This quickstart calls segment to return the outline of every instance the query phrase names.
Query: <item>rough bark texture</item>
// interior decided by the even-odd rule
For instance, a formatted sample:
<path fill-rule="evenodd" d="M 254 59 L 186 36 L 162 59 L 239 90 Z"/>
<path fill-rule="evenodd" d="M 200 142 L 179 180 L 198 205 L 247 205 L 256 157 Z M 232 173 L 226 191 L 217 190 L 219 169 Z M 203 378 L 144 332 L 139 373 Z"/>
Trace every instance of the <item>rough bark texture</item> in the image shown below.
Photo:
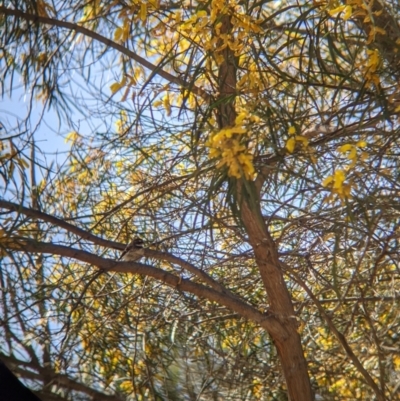
<path fill-rule="evenodd" d="M 294 315 L 294 311 L 290 296 L 280 268 L 276 245 L 269 234 L 265 225 L 257 215 L 260 212 L 256 210 L 251 210 L 247 204 L 243 202 L 241 210 L 241 215 L 247 232 L 249 236 L 250 243 L 253 248 L 257 264 L 267 293 L 270 306 L 270 312 L 281 322 L 281 332 L 277 336 L 270 333 L 276 347 L 278 351 L 287 385 L 289 395 L 291 401 L 304 401 L 313 399 L 307 368 L 307 364 L 305 360 L 300 338 L 297 329 L 297 322 Z"/>
<path fill-rule="evenodd" d="M 278 351 L 288 389 L 288 393 L 291 401 L 311 401 L 313 397 L 306 363 L 299 335 L 297 331 L 297 324 L 291 299 L 281 270 L 276 246 L 263 220 L 258 201 L 250 205 L 248 199 L 243 194 L 244 186 L 239 182 L 237 186 L 237 200 L 242 220 L 248 235 L 250 243 L 254 251 L 255 257 L 268 297 L 271 313 L 280 323 L 280 330 L 270 334 Z M 234 126 L 236 117 L 235 102 L 237 71 L 237 63 L 233 52 L 228 46 L 220 52 L 224 59 L 219 68 L 219 73 L 218 77 L 220 98 L 218 100 L 219 107 L 218 112 L 218 120 L 221 128 Z M 230 34 L 232 27 L 229 14 L 224 14 L 221 18 L 221 34 Z"/>

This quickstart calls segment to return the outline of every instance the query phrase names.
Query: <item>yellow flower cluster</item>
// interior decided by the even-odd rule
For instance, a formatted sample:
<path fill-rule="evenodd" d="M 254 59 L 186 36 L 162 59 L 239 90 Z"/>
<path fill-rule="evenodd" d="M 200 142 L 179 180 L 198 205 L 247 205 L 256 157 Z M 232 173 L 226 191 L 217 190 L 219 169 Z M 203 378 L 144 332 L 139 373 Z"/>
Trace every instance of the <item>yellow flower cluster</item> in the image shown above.
<path fill-rule="evenodd" d="M 342 202 L 346 199 L 351 198 L 351 191 L 352 187 L 357 187 L 350 181 L 345 184 L 346 178 L 346 171 L 348 172 L 356 166 L 358 160 L 364 161 L 368 158 L 368 154 L 359 149 L 366 148 L 367 144 L 364 140 L 360 140 L 355 144 L 345 144 L 341 146 L 336 150 L 343 154 L 347 154 L 346 158 L 352 162 L 344 168 L 346 170 L 339 169 L 334 172 L 334 174 L 329 176 L 323 181 L 322 185 L 325 187 L 331 187 L 331 193 L 326 200 L 327 202 L 334 200 L 335 194 L 340 198 Z"/>
<path fill-rule="evenodd" d="M 336 170 L 334 174 L 328 177 L 324 180 L 322 184 L 324 187 L 331 186 L 331 195 L 325 200 L 328 202 L 333 201 L 335 194 L 340 198 L 342 202 L 346 199 L 351 197 L 351 183 L 347 184 L 345 182 L 346 178 L 346 174 L 344 170 Z"/>
<path fill-rule="evenodd" d="M 178 29 L 183 32 L 193 41 L 201 41 L 204 49 L 212 52 L 217 64 L 222 63 L 223 59 L 220 52 L 227 47 L 231 49 L 237 57 L 246 52 L 245 50 L 251 42 L 251 34 L 262 32 L 260 25 L 263 19 L 255 19 L 245 13 L 235 0 L 212 0 L 209 2 L 210 12 L 200 9 L 187 20 L 181 23 L 181 13 L 176 13 L 176 22 L 180 25 Z M 222 33 L 221 28 L 223 24 L 220 20 L 222 15 L 229 15 L 232 28 L 229 33 Z"/>
<path fill-rule="evenodd" d="M 339 147 L 338 150 L 340 153 L 344 154 L 348 152 L 347 157 L 351 162 L 351 163 L 348 167 L 349 169 L 354 167 L 356 165 L 358 158 L 358 153 L 362 162 L 363 161 L 368 157 L 367 153 L 361 151 L 361 154 L 358 150 L 367 146 L 367 143 L 364 141 L 360 141 L 355 144 L 356 145 L 350 144 L 346 144 Z"/>
<path fill-rule="evenodd" d="M 366 50 L 367 56 L 367 60 L 364 60 L 364 64 L 357 64 L 363 72 L 366 80 L 368 84 L 375 84 L 377 87 L 380 83 L 380 79 L 378 73 L 382 63 L 380 55 L 379 50 L 376 49 L 372 50 Z"/>
<path fill-rule="evenodd" d="M 293 153 L 295 149 L 297 143 L 301 143 L 303 147 L 303 148 L 307 148 L 308 144 L 309 143 L 307 138 L 303 136 L 299 135 L 296 135 L 296 131 L 295 127 L 291 126 L 288 132 L 291 137 L 288 140 L 286 144 L 286 149 L 290 152 L 288 153 Z"/>
<path fill-rule="evenodd" d="M 238 178 L 245 177 L 248 181 L 254 178 L 255 171 L 253 163 L 253 156 L 249 153 L 247 148 L 241 141 L 242 136 L 248 132 L 242 125 L 242 123 L 247 114 L 242 113 L 235 119 L 235 126 L 225 128 L 213 134 L 206 144 L 210 149 L 210 158 L 216 158 L 221 160 L 217 163 L 217 168 L 221 168 L 227 165 L 228 171 L 228 176 Z"/>
<path fill-rule="evenodd" d="M 377 7 L 373 0 L 346 0 L 346 5 L 341 5 L 336 8 L 328 10 L 328 13 L 332 16 L 340 14 L 344 21 L 350 19 L 363 21 L 363 23 L 369 25 L 369 29 L 365 30 L 368 32 L 368 38 L 366 41 L 366 45 L 368 45 L 375 41 L 377 35 L 385 36 L 387 33 L 385 29 L 375 25 L 374 19 L 382 14 L 383 10 L 382 6 Z M 356 63 L 356 66 L 363 72 L 368 85 L 379 85 L 380 83 L 378 72 L 382 63 L 379 51 L 376 49 L 371 50 L 367 48 L 366 53 L 366 60 Z"/>
<path fill-rule="evenodd" d="M 329 10 L 328 13 L 332 16 L 334 16 L 343 12 L 344 12 L 344 14 L 340 16 L 346 21 L 347 20 L 352 16 L 352 11 L 353 13 L 352 7 L 349 5 L 342 5 L 334 9 Z"/>

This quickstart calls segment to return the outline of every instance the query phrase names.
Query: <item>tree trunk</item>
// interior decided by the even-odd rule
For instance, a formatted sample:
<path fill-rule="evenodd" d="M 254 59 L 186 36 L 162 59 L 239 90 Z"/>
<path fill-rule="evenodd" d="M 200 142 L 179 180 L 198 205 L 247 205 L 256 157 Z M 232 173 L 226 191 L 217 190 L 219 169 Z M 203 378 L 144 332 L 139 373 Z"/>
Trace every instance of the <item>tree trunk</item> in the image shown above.
<path fill-rule="evenodd" d="M 306 363 L 299 335 L 297 331 L 297 324 L 291 299 L 281 270 L 276 246 L 268 231 L 262 217 L 258 200 L 250 206 L 248 197 L 243 194 L 246 189 L 238 179 L 237 186 L 237 206 L 241 213 L 241 217 L 249 238 L 270 304 L 270 312 L 281 322 L 281 334 L 269 333 L 278 351 L 286 382 L 290 401 L 311 401 L 313 397 Z M 235 105 L 237 74 L 237 59 L 230 47 L 226 46 L 219 53 L 223 60 L 219 67 L 218 82 L 220 95 L 218 101 L 218 120 L 220 129 L 235 125 L 236 112 Z M 220 17 L 220 34 L 230 36 L 232 29 L 229 11 Z M 218 47 L 223 47 L 223 40 L 219 39 Z"/>

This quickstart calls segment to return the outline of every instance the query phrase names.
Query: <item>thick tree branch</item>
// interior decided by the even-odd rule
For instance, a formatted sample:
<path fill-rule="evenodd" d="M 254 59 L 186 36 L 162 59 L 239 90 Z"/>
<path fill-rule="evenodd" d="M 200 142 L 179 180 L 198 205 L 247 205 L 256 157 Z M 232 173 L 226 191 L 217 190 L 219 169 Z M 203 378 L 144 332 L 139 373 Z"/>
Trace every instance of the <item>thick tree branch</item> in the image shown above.
<path fill-rule="evenodd" d="M 100 238 L 61 219 L 34 209 L 29 208 L 4 200 L 0 200 L 0 208 L 2 208 L 20 213 L 38 220 L 44 221 L 52 224 L 78 236 L 83 239 L 93 242 L 95 244 L 102 246 L 121 250 L 125 248 L 126 244 L 122 244 Z M 170 262 L 176 264 L 201 279 L 212 288 L 221 292 L 230 292 L 226 288 L 213 279 L 205 272 L 199 269 L 192 264 L 187 262 L 182 259 L 170 254 L 149 249 L 145 249 L 145 256 L 151 257 L 160 260 L 165 260 Z M 230 296 L 234 296 L 231 292 Z"/>
<path fill-rule="evenodd" d="M 243 224 L 249 237 L 249 241 L 253 249 L 257 265 L 273 312 L 282 323 L 283 330 L 275 336 L 271 334 L 279 354 L 287 385 L 290 401 L 310 401 L 313 397 L 305 359 L 297 326 L 293 305 L 279 265 L 279 258 L 276 245 L 269 233 L 261 213 L 258 193 L 254 196 L 250 194 L 247 188 L 253 185 L 259 192 L 261 188 L 264 177 L 260 177 L 256 182 L 244 182 L 244 178 L 237 181 L 237 202 Z M 222 48 L 221 55 L 223 59 L 219 67 L 218 78 L 220 96 L 219 117 L 220 128 L 234 126 L 236 117 L 235 101 L 237 90 L 238 61 L 230 47 L 222 45 L 224 40 L 220 39 L 218 45 Z M 230 14 L 221 14 L 220 33 L 229 37 L 233 29 Z"/>
<path fill-rule="evenodd" d="M 253 307 L 226 291 L 219 291 L 177 276 L 173 274 L 152 266 L 139 263 L 129 262 L 119 262 L 110 259 L 106 259 L 82 250 L 54 244 L 41 242 L 35 242 L 25 238 L 12 238 L 14 239 L 2 243 L 4 248 L 11 251 L 20 251 L 44 254 L 44 253 L 69 257 L 96 266 L 105 271 L 136 274 L 153 278 L 179 291 L 186 291 L 197 296 L 222 305 L 246 319 L 257 323 L 266 330 L 273 336 L 281 335 L 286 331 L 278 319 L 271 314 L 263 314 Z"/>

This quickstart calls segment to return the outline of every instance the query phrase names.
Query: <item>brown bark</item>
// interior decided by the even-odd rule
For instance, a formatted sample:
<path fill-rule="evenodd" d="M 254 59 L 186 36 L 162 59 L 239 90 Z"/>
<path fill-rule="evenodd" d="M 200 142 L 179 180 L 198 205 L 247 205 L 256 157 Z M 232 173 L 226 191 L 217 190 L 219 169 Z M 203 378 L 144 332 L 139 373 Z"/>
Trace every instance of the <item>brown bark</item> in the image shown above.
<path fill-rule="evenodd" d="M 280 329 L 276 333 L 269 332 L 277 349 L 286 381 L 290 401 L 311 401 L 313 397 L 306 362 L 302 348 L 300 337 L 297 331 L 297 324 L 290 295 L 283 277 L 283 273 L 280 267 L 277 248 L 262 218 L 259 202 L 251 202 L 244 194 L 245 186 L 238 182 L 237 189 L 237 201 L 241 216 L 240 216 L 248 235 L 270 304 L 270 311 L 280 324 Z M 237 63 L 233 52 L 228 46 L 220 52 L 224 59 L 219 68 L 218 80 L 220 96 L 219 100 L 218 119 L 220 128 L 234 126 L 236 117 L 235 102 L 237 75 Z M 231 34 L 232 26 L 229 14 L 223 14 L 221 18 L 222 25 L 220 29 L 221 34 Z M 217 46 L 222 46 L 222 40 Z"/>
<path fill-rule="evenodd" d="M 227 289 L 214 289 L 202 284 L 196 283 L 190 279 L 185 279 L 177 275 L 152 266 L 134 262 L 118 262 L 113 259 L 106 259 L 85 251 L 67 246 L 57 245 L 50 243 L 33 241 L 27 238 L 20 238 L 14 237 L 9 239 L 3 239 L 1 246 L 5 249 L 11 251 L 21 251 L 30 253 L 60 255 L 87 263 L 102 270 L 112 272 L 136 274 L 153 278 L 167 285 L 180 291 L 185 291 L 193 294 L 197 296 L 222 305 L 242 317 L 258 324 L 270 333 L 273 337 L 278 336 L 281 330 L 281 324 L 276 317 L 269 313 L 263 313 L 233 294 Z M 145 256 L 166 259 L 167 254 L 145 249 Z M 185 264 L 187 269 L 189 264 L 187 261 Z M 196 269 L 192 264 L 191 270 Z"/>
<path fill-rule="evenodd" d="M 276 347 L 280 358 L 286 381 L 289 395 L 291 401 L 304 401 L 313 399 L 312 391 L 308 374 L 307 366 L 302 347 L 300 337 L 297 331 L 297 322 L 294 314 L 294 310 L 290 295 L 283 277 L 283 273 L 279 266 L 279 259 L 276 246 L 261 218 L 259 210 L 250 209 L 249 205 L 243 202 L 241 210 L 241 217 L 249 237 L 250 243 L 254 251 L 256 262 L 267 293 L 270 304 L 270 311 L 278 320 L 281 324 L 281 332 L 277 335 L 270 334 Z"/>

